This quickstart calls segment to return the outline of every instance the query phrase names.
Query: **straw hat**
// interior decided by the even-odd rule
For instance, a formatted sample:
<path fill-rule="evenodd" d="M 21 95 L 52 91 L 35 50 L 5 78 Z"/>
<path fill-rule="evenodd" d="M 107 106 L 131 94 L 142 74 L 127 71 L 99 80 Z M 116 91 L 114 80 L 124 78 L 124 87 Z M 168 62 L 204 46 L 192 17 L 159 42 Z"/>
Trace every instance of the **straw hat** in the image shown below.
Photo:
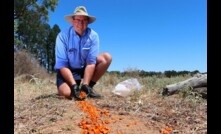
<path fill-rule="evenodd" d="M 73 14 L 65 15 L 64 17 L 67 22 L 71 23 L 71 21 L 70 20 L 74 17 L 72 16 L 80 15 L 87 16 L 89 19 L 88 24 L 92 23 L 97 19 L 93 16 L 90 16 L 87 12 L 86 8 L 83 6 L 80 6 L 76 7 Z"/>

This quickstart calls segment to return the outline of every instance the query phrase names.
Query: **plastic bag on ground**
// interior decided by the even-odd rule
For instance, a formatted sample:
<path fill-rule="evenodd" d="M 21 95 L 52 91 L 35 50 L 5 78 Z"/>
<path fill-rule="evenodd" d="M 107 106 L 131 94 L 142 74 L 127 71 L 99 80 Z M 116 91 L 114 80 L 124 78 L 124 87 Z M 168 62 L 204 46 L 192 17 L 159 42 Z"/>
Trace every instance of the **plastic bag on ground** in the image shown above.
<path fill-rule="evenodd" d="M 135 90 L 139 90 L 143 87 L 142 86 L 138 81 L 136 78 L 130 78 L 132 79 L 128 79 L 117 84 L 115 87 L 112 91 L 112 93 L 117 94 L 115 95 L 119 95 L 125 97 L 131 95 Z"/>

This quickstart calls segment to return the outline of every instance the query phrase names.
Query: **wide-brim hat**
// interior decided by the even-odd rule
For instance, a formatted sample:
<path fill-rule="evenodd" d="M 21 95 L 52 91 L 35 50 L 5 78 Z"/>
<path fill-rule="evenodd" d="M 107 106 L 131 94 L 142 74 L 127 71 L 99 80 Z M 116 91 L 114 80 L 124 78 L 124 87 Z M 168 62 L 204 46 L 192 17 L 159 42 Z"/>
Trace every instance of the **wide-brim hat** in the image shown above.
<path fill-rule="evenodd" d="M 92 23 L 97 19 L 93 16 L 90 16 L 87 11 L 85 7 L 83 6 L 79 6 L 77 7 L 76 7 L 73 14 L 65 15 L 64 17 L 67 22 L 71 23 L 71 19 L 73 19 L 73 16 L 80 15 L 87 16 L 89 19 L 88 24 Z"/>

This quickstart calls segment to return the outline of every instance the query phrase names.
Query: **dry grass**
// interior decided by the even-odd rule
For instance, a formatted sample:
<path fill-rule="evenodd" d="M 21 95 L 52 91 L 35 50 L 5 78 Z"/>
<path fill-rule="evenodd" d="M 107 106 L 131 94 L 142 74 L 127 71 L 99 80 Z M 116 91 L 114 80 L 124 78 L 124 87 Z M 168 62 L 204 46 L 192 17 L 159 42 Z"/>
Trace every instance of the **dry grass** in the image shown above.
<path fill-rule="evenodd" d="M 190 94 L 188 96 L 184 96 L 182 92 L 181 93 L 166 97 L 160 96 L 161 89 L 166 85 L 187 79 L 191 76 L 184 77 L 164 78 L 151 77 L 141 78 L 137 77 L 138 81 L 144 86 L 140 91 L 136 91 L 130 96 L 126 97 L 122 97 L 115 95 L 111 92 L 116 85 L 118 83 L 129 78 L 130 77 L 123 77 L 119 78 L 114 75 L 105 74 L 105 75 L 95 86 L 95 90 L 105 96 L 104 98 L 99 100 L 87 99 L 100 108 L 105 108 L 113 114 L 129 116 L 130 115 L 140 122 L 139 129 L 139 133 L 147 133 L 147 130 L 153 129 L 154 130 L 160 130 L 160 128 L 172 127 L 173 129 L 172 133 L 187 134 L 200 134 L 207 133 L 207 101 L 198 96 L 194 96 Z M 52 76 L 42 79 L 35 77 L 30 80 L 24 81 L 15 77 L 14 84 L 14 132 L 23 134 L 30 133 L 80 133 L 80 130 L 76 124 L 82 119 L 82 114 L 77 107 L 74 102 L 69 100 L 60 98 L 57 94 L 55 83 L 55 75 Z M 121 130 L 127 133 L 134 133 L 137 128 L 121 127 Z M 116 133 L 118 126 L 113 129 L 112 133 Z M 111 125 L 114 127 L 114 124 Z"/>
<path fill-rule="evenodd" d="M 27 80 L 35 80 L 35 78 L 43 78 L 48 77 L 47 70 L 43 68 L 40 66 L 38 61 L 29 53 L 25 51 L 17 51 L 19 52 L 14 52 L 14 78 L 18 79 Z"/>

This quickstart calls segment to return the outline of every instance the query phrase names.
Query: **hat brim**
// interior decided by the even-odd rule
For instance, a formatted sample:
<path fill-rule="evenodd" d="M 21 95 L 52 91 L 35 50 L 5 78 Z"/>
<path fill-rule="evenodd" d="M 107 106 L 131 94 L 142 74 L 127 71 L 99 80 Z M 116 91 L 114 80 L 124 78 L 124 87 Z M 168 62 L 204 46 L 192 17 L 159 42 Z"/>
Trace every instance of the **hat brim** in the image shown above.
<path fill-rule="evenodd" d="M 64 17 L 66 21 L 72 24 L 71 21 L 74 15 L 72 14 L 68 15 L 67 15 Z M 89 19 L 88 24 L 92 23 L 97 19 L 93 16 L 90 16 L 84 15 L 82 16 L 87 16 Z"/>

